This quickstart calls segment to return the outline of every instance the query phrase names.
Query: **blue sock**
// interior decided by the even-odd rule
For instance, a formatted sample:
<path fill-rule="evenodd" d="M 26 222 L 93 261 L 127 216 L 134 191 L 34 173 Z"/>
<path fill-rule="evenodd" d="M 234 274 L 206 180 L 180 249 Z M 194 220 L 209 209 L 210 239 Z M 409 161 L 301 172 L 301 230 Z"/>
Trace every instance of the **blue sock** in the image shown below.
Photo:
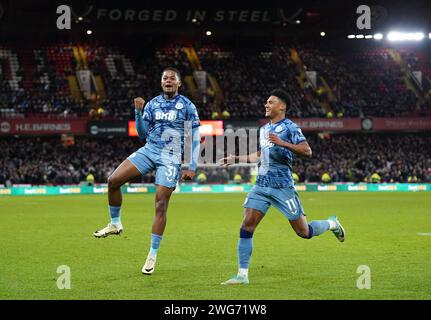
<path fill-rule="evenodd" d="M 151 237 L 151 245 L 150 254 L 155 255 L 157 255 L 157 252 L 160 245 L 160 241 L 162 240 L 162 235 L 152 234 Z"/>
<path fill-rule="evenodd" d="M 111 219 L 111 223 L 114 224 L 119 224 L 121 223 L 120 216 L 120 212 L 121 206 L 109 206 L 109 210 Z"/>
<path fill-rule="evenodd" d="M 311 236 L 317 236 L 325 232 L 330 229 L 330 225 L 328 221 L 326 220 L 318 220 L 316 221 L 312 221 L 309 225 L 309 226 L 312 230 L 312 232 Z M 309 238 L 311 238 L 310 236 Z"/>
<path fill-rule="evenodd" d="M 249 267 L 249 263 L 252 252 L 252 239 L 253 233 L 247 231 L 242 229 L 240 229 L 240 238 L 238 242 L 238 254 L 239 268 L 244 269 L 248 269 Z"/>

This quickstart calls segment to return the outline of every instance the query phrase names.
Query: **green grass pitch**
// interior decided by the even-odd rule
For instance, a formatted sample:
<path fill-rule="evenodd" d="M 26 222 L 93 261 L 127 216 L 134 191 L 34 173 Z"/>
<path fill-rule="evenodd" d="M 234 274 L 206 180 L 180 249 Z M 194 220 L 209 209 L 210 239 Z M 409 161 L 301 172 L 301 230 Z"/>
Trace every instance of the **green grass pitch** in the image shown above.
<path fill-rule="evenodd" d="M 248 286 L 221 286 L 220 283 L 237 272 L 237 257 L 236 248 L 245 194 L 174 194 L 169 207 L 167 228 L 159 250 L 156 272 L 150 276 L 141 275 L 141 269 L 149 249 L 154 195 L 125 195 L 122 212 L 123 234 L 102 239 L 93 238 L 92 232 L 108 223 L 107 196 L 54 196 L 0 197 L 0 299 L 280 299 L 431 299 L 431 236 L 425 235 L 431 232 L 431 195 L 426 193 L 299 193 L 309 220 L 324 219 L 333 214 L 337 214 L 346 229 L 347 237 L 345 243 L 339 243 L 330 231 L 309 241 L 297 237 L 284 217 L 276 209 L 271 209 L 255 233 Z M 71 290 L 57 289 L 57 268 L 61 265 L 68 265 L 71 271 Z M 368 265 L 371 271 L 371 289 L 357 289 L 358 276 L 357 270 L 359 265 Z"/>

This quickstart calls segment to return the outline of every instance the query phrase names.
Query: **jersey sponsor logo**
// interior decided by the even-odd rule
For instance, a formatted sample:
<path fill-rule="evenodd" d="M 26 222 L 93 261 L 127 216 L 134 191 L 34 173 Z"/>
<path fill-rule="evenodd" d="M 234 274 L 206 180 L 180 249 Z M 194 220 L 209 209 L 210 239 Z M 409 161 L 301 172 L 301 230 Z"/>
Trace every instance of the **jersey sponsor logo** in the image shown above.
<path fill-rule="evenodd" d="M 267 139 L 265 138 L 261 138 L 260 140 L 260 144 L 261 148 L 270 148 L 274 146 L 274 144 Z"/>
<path fill-rule="evenodd" d="M 183 109 L 184 105 L 180 102 L 176 102 L 178 103 L 175 105 L 175 108 L 179 110 Z"/>
<path fill-rule="evenodd" d="M 260 129 L 260 136 L 259 141 L 261 149 L 262 148 L 270 148 L 274 146 L 274 144 L 268 140 L 268 137 L 269 127 L 265 127 Z"/>
<path fill-rule="evenodd" d="M 166 112 L 168 113 L 162 112 L 155 112 L 155 119 L 158 120 L 165 120 L 172 121 L 176 120 L 177 114 L 177 112 L 172 110 L 173 111 Z"/>

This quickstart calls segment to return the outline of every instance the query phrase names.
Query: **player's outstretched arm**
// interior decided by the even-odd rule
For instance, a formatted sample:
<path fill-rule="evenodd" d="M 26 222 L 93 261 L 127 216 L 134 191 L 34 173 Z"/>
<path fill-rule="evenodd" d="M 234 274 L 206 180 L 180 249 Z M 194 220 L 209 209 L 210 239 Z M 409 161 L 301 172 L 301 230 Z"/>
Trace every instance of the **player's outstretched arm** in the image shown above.
<path fill-rule="evenodd" d="M 225 167 L 229 166 L 229 165 L 237 162 L 240 163 L 255 163 L 259 161 L 260 157 L 260 151 L 256 151 L 258 152 L 246 155 L 242 155 L 238 156 L 230 155 L 227 157 L 222 158 L 218 161 L 221 166 Z"/>
<path fill-rule="evenodd" d="M 278 136 L 275 134 L 270 133 L 268 137 L 269 141 L 275 144 L 286 148 L 298 155 L 311 158 L 312 154 L 312 150 L 307 141 L 303 141 L 297 144 L 293 144 L 283 140 Z"/>

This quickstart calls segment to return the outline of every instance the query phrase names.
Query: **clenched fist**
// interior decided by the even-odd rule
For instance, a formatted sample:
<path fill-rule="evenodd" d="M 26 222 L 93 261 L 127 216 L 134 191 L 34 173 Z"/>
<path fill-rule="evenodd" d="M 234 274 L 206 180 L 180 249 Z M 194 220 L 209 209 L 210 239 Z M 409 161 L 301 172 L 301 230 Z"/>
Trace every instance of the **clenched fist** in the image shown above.
<path fill-rule="evenodd" d="M 144 106 L 145 102 L 145 100 L 141 97 L 137 97 L 139 98 L 135 98 L 134 101 L 135 110 L 139 112 L 141 112 Z"/>

